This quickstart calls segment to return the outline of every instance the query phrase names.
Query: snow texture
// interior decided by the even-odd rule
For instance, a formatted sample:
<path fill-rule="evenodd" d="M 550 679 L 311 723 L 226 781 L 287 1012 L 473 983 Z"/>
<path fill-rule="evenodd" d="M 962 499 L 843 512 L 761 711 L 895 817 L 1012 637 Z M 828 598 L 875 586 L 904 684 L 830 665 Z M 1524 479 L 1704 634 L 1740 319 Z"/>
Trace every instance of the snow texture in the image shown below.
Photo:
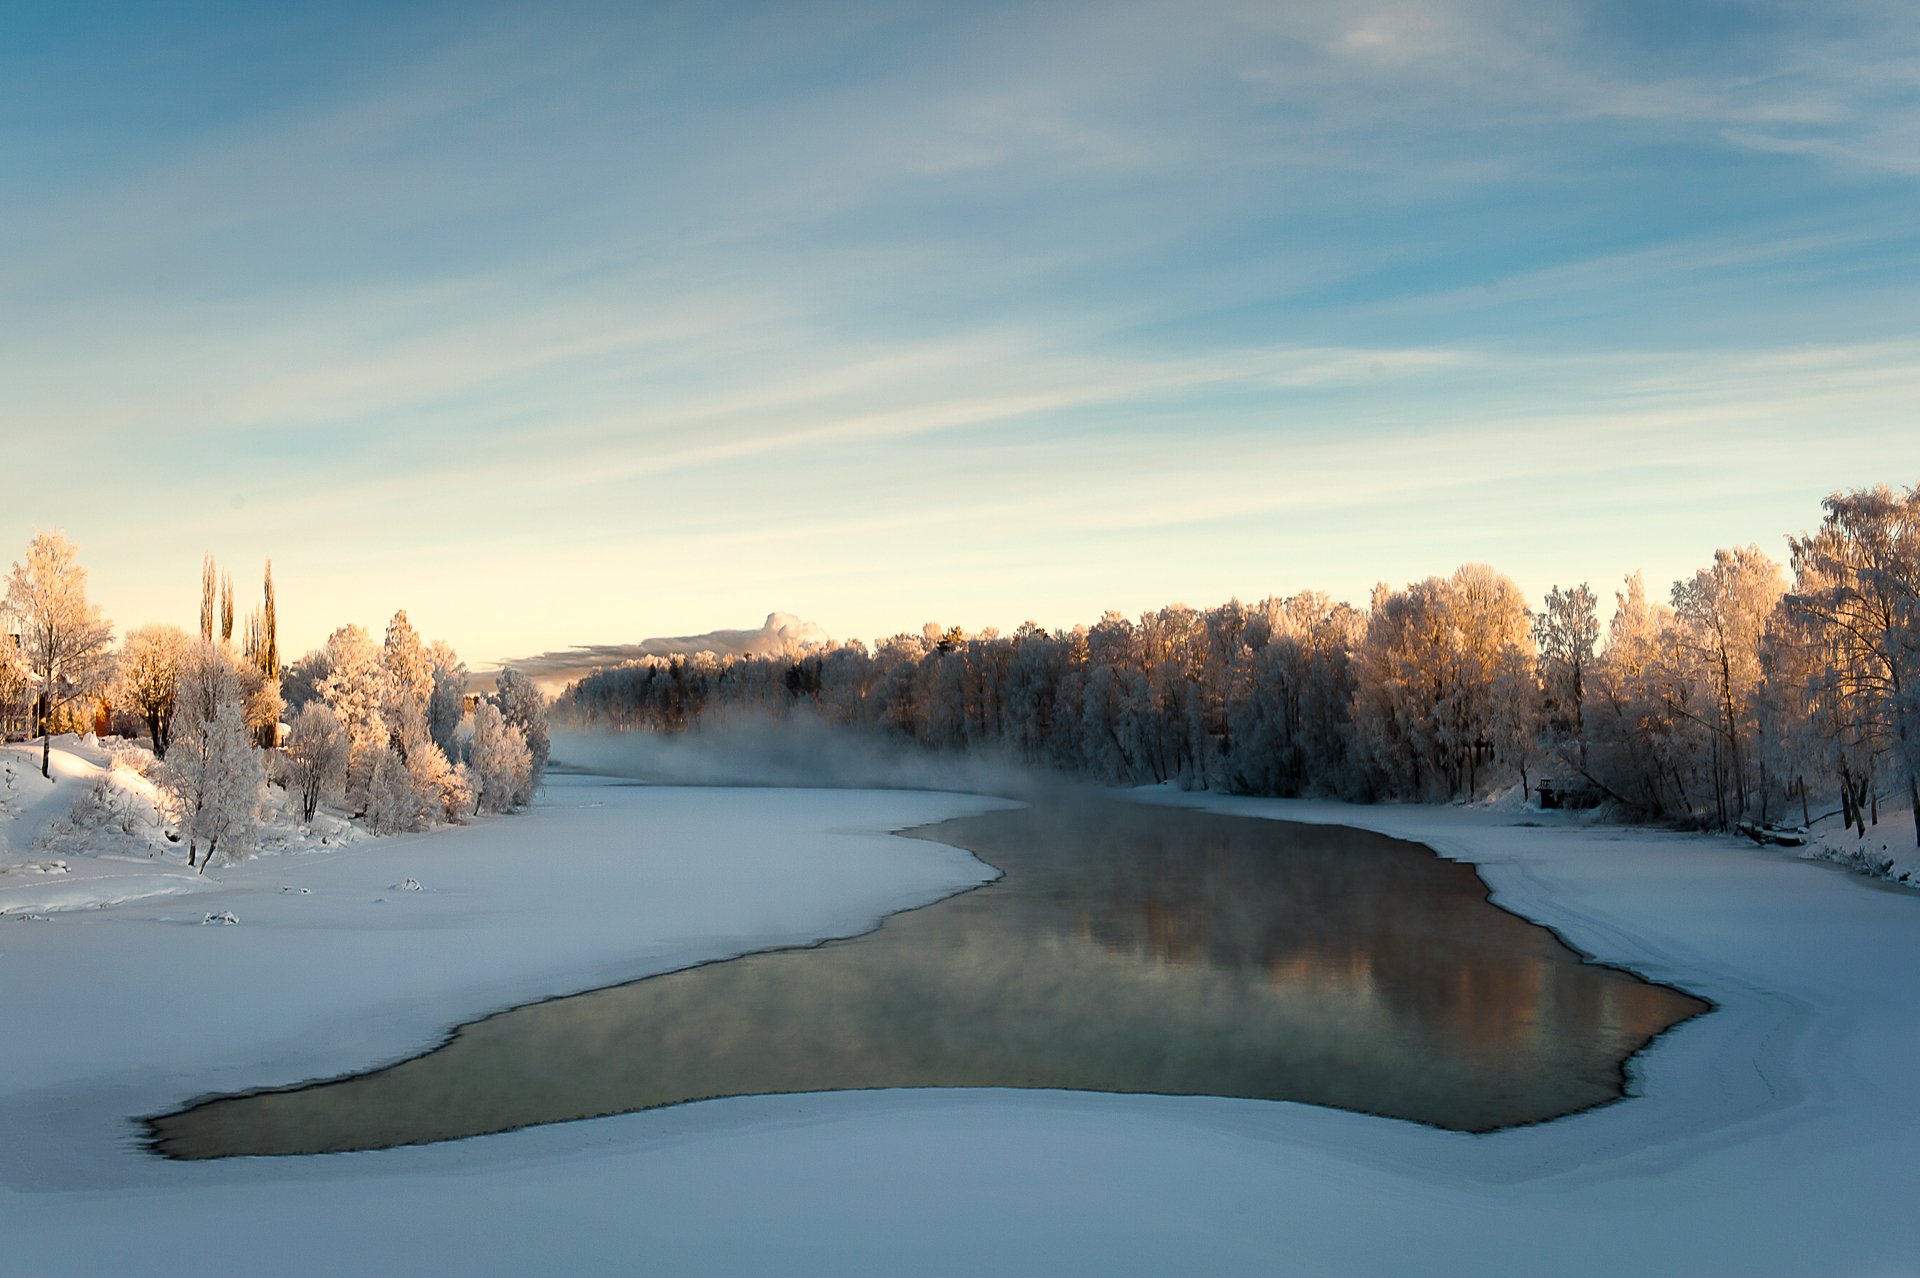
<path fill-rule="evenodd" d="M 1577 947 L 1712 998 L 1719 1010 L 1674 1030 L 1640 1059 L 1632 1100 L 1549 1124 L 1479 1138 L 1307 1106 L 1233 1100 L 1000 1091 L 906 1091 L 731 1099 L 430 1147 L 305 1159 L 169 1164 L 138 1152 L 132 1120 L 211 1092 L 284 1084 L 381 1063 L 433 1045 L 452 1025 L 506 1005 L 761 948 L 862 931 L 883 915 L 986 880 L 990 870 L 963 852 L 883 833 L 996 804 L 955 794 L 663 788 L 561 776 L 530 814 L 311 855 L 214 866 L 190 908 L 161 896 L 0 930 L 0 1021 L 9 1031 L 0 1087 L 0 1207 L 8 1272 L 44 1276 L 136 1269 L 144 1273 L 980 1273 L 1897 1275 L 1916 1273 L 1920 1217 L 1912 1208 L 1920 1110 L 1910 1102 L 1920 1031 L 1911 975 L 1920 968 L 1920 898 L 1744 841 L 1567 825 L 1536 812 L 1226 799 L 1156 789 L 1139 797 L 1257 816 L 1366 825 L 1479 863 L 1499 902 L 1557 928 Z M 399 906 L 370 903 L 406 876 L 436 885 Z M 247 918 L 244 928 L 181 927 L 217 910 Z"/>

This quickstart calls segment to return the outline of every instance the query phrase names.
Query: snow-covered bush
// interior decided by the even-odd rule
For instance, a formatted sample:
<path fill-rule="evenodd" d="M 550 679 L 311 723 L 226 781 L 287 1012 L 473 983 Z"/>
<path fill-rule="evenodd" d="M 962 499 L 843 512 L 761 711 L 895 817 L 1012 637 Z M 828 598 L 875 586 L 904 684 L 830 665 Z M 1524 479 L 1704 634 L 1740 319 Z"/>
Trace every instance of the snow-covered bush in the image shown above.
<path fill-rule="evenodd" d="M 152 809 L 133 794 L 115 783 L 110 773 L 94 778 L 73 804 L 69 817 L 70 829 L 75 832 L 112 831 L 129 836 L 136 836 L 153 823 Z"/>
<path fill-rule="evenodd" d="M 140 777 L 149 777 L 156 768 L 158 761 L 153 751 L 134 742 L 123 739 L 110 739 L 103 743 L 103 747 L 108 755 L 112 769 L 127 772 Z"/>

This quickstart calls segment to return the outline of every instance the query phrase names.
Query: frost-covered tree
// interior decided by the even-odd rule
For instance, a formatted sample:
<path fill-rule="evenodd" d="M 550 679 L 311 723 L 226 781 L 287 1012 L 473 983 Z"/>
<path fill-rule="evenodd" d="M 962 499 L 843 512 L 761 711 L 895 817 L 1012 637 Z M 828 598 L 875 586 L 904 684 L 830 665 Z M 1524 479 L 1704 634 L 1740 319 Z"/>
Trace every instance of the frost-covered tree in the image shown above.
<path fill-rule="evenodd" d="M 474 792 L 467 772 L 462 766 L 451 763 L 439 747 L 429 742 L 409 752 L 405 761 L 409 779 L 427 821 L 463 822 L 472 809 Z"/>
<path fill-rule="evenodd" d="M 185 632 L 174 626 L 152 625 L 137 628 L 125 636 L 117 662 L 112 695 L 145 722 L 156 759 L 165 760 L 181 668 L 192 642 Z"/>
<path fill-rule="evenodd" d="M 473 711 L 473 734 L 469 752 L 468 768 L 476 811 L 507 812 L 531 800 L 534 783 L 531 753 L 521 729 L 506 721 L 501 711 L 489 701 L 480 701 Z"/>
<path fill-rule="evenodd" d="M 1587 682 L 1600 636 L 1595 594 L 1586 583 L 1564 590 L 1555 585 L 1547 595 L 1543 609 L 1533 618 L 1532 631 L 1537 650 L 1545 727 L 1557 746 L 1570 749 L 1576 761 L 1584 762 L 1584 713 Z"/>
<path fill-rule="evenodd" d="M 1716 551 L 1714 563 L 1674 586 L 1672 597 L 1682 649 L 1694 658 L 1696 675 L 1706 683 L 1711 713 L 1703 721 L 1711 732 L 1716 824 L 1723 829 L 1746 814 L 1755 786 L 1764 786 L 1766 778 L 1757 775 L 1751 750 L 1757 731 L 1755 713 L 1760 687 L 1762 642 L 1769 618 L 1786 587 L 1779 566 L 1754 546 Z"/>
<path fill-rule="evenodd" d="M 381 710 L 387 698 L 387 683 L 382 662 L 382 649 L 375 645 L 364 629 L 354 624 L 338 628 L 328 639 L 323 655 L 328 672 L 315 688 L 320 696 L 332 709 L 348 734 L 350 752 L 346 793 L 350 805 L 363 809 L 374 765 L 382 752 L 388 750 L 391 733 Z"/>
<path fill-rule="evenodd" d="M 24 718 L 28 691 L 33 679 L 23 654 L 10 635 L 0 631 L 0 725 L 11 716 L 18 715 Z"/>
<path fill-rule="evenodd" d="M 282 674 L 277 639 L 277 607 L 270 560 L 264 571 L 262 606 L 249 614 L 243 647 L 244 665 L 248 671 L 246 719 L 258 743 L 265 748 L 277 745 L 280 720 L 286 709 L 282 689 Z"/>
<path fill-rule="evenodd" d="M 495 698 L 506 722 L 520 730 L 530 754 L 532 785 L 537 786 L 549 756 L 550 746 L 546 701 L 528 676 L 513 668 L 505 668 L 497 678 Z"/>
<path fill-rule="evenodd" d="M 284 713 L 297 717 L 308 702 L 321 698 L 318 687 L 331 673 L 330 659 L 325 649 L 316 649 L 284 667 L 280 680 L 282 691 Z"/>
<path fill-rule="evenodd" d="M 1831 726 L 1844 768 L 1848 752 L 1887 760 L 1896 775 L 1902 775 L 1914 813 L 1916 841 L 1920 841 L 1920 487 L 1899 491 L 1884 486 L 1836 493 L 1825 499 L 1826 519 L 1815 533 L 1792 539 L 1792 561 L 1797 581 L 1786 606 L 1802 624 L 1815 627 L 1826 641 L 1818 689 L 1831 708 Z M 1870 800 L 1874 789 L 1870 781 L 1864 788 Z M 1858 793 L 1848 775 L 1845 788 Z"/>
<path fill-rule="evenodd" d="M 450 760 L 458 757 L 455 739 L 465 711 L 465 690 L 469 672 L 452 647 L 443 641 L 435 641 L 427 648 L 432 671 L 432 689 L 428 703 L 427 722 L 429 737 Z"/>
<path fill-rule="evenodd" d="M 392 746 L 384 746 L 375 754 L 367 785 L 365 815 L 368 827 L 373 833 L 383 835 L 415 831 L 423 828 L 427 815 L 406 763 Z"/>
<path fill-rule="evenodd" d="M 1517 726 L 1532 704 L 1532 644 L 1524 598 L 1511 580 L 1483 565 L 1469 564 L 1446 579 L 1430 578 L 1401 592 L 1378 587 L 1360 653 L 1354 705 L 1355 726 L 1392 793 L 1416 797 L 1472 797 L 1480 792 L 1486 768 L 1504 763 L 1518 777 L 1522 763 L 1511 756 L 1530 735 Z"/>
<path fill-rule="evenodd" d="M 403 759 L 430 740 L 428 725 L 429 706 L 433 690 L 433 666 L 425 646 L 403 609 L 392 617 L 386 632 L 381 658 L 384 681 L 381 712 Z"/>
<path fill-rule="evenodd" d="M 205 858 L 197 860 L 203 872 L 218 850 L 233 856 L 251 848 L 257 827 L 259 800 L 265 777 L 259 752 L 251 745 L 244 718 L 240 673 L 223 644 L 205 639 L 190 645 L 180 670 L 169 758 L 157 773 L 158 783 L 188 845 L 188 864 L 194 865 L 204 843 Z"/>
<path fill-rule="evenodd" d="M 62 706 L 96 693 L 109 674 L 112 626 L 86 598 L 86 570 L 79 564 L 75 547 L 58 532 L 40 532 L 28 546 L 24 562 L 13 563 L 5 597 L 5 610 L 19 627 L 25 658 L 38 680 L 41 702 L 42 774 L 50 777 L 50 739 L 53 715 Z"/>
<path fill-rule="evenodd" d="M 324 702 L 315 700 L 306 704 L 295 718 L 285 754 L 285 774 L 291 787 L 300 798 L 303 822 L 310 825 L 321 801 L 328 794 L 338 792 L 344 783 L 349 752 L 348 735 L 335 714 Z"/>
<path fill-rule="evenodd" d="M 199 632 L 202 639 L 212 640 L 215 636 L 217 616 L 218 573 L 213 556 L 209 553 L 203 557 L 199 619 Z"/>

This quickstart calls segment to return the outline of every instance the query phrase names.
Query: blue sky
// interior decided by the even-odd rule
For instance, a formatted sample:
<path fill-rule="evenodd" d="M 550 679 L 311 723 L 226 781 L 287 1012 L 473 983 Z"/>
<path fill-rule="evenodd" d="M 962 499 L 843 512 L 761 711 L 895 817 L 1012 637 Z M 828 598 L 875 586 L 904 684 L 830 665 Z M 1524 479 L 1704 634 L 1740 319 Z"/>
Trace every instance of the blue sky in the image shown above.
<path fill-rule="evenodd" d="M 288 645 L 304 649 L 346 620 L 378 625 L 398 606 L 477 663 L 562 646 L 749 625 L 777 607 L 862 638 L 938 620 L 978 628 L 1319 588 L 1362 603 L 1369 588 L 1488 560 L 1534 593 L 1643 568 L 1657 589 L 1737 542 L 1778 554 L 1833 487 L 1920 480 L 1920 30 L 1909 5 L 1436 3 L 1064 5 L 12 5 L 0 51 L 0 395 L 9 542 L 57 525 L 81 546 L 99 600 L 119 624 L 193 620 L 201 553 L 211 550 L 245 582 L 273 555 Z"/>

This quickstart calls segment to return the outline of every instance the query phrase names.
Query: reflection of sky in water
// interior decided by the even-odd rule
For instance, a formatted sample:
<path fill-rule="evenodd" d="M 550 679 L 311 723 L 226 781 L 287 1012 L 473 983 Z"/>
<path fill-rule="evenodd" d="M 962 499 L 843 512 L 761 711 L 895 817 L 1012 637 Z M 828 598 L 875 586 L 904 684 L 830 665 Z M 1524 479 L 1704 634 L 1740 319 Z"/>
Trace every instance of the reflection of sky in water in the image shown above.
<path fill-rule="evenodd" d="M 1549 932 L 1489 904 L 1477 873 L 1416 846 L 1369 833 L 1091 801 L 961 818 L 923 833 L 970 849 L 1007 872 L 1002 881 L 890 919 L 875 933 L 814 948 L 760 954 L 512 1010 L 461 1028 L 443 1048 L 383 1070 L 295 1090 L 217 1100 L 153 1123 L 159 1149 L 180 1157 L 312 1152 L 424 1142 L 720 1096 L 882 1087 L 1009 1086 L 1299 1100 L 1476 1131 L 1542 1120 L 1618 1097 L 1624 1060 L 1660 1030 L 1705 1008 L 1699 1001 L 1617 970 L 1584 963 Z"/>

